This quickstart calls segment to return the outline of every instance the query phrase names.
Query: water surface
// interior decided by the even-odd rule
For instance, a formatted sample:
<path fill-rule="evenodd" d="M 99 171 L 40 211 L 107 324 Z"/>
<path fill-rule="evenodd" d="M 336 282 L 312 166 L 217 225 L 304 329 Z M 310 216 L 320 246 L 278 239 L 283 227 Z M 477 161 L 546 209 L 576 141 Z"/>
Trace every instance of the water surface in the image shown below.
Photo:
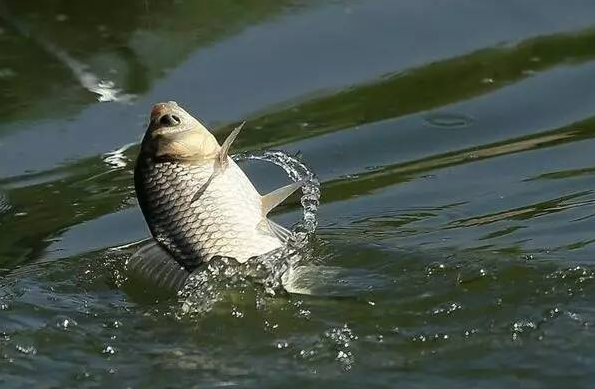
<path fill-rule="evenodd" d="M 0 243 L 0 381 L 3 387 L 203 387 L 233 385 L 244 387 L 439 387 L 590 387 L 595 375 L 595 272 L 593 175 L 595 168 L 595 6 L 589 0 L 467 1 L 166 1 L 143 0 L 87 2 L 15 0 L 0 2 Z M 317 237 L 312 244 L 314 263 L 321 266 L 321 284 L 309 295 L 266 296 L 260 285 L 218 286 L 223 298 L 202 314 L 183 315 L 176 299 L 127 282 L 122 265 L 130 252 L 113 249 L 149 236 L 134 196 L 132 169 L 151 103 L 174 99 L 210 125 L 221 141 L 239 121 L 248 121 L 235 146 L 236 151 L 273 148 L 299 154 L 318 176 L 322 190 Z M 249 165 L 248 172 L 263 192 L 288 182 L 283 173 L 271 166 Z M 286 226 L 298 221 L 301 211 L 296 198 L 277 210 L 273 218 Z"/>

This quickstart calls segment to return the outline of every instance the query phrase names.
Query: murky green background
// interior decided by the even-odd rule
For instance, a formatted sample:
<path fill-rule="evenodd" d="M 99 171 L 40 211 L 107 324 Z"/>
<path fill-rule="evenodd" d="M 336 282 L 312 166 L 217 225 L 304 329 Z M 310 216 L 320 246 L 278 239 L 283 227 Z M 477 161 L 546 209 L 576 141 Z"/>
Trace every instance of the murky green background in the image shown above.
<path fill-rule="evenodd" d="M 591 0 L 457 0 L 295 1 L 15 0 L 0 2 L 0 386 L 4 388 L 113 387 L 307 387 L 494 388 L 591 387 L 595 378 L 595 193 L 595 3 Z M 115 157 L 111 152 L 141 139 L 151 103 L 175 99 L 212 126 L 221 140 L 238 121 L 248 120 L 235 149 L 277 148 L 302 155 L 323 182 L 318 237 L 314 244 L 319 263 L 341 268 L 341 277 L 310 296 L 258 297 L 258 286 L 237 292 L 202 317 L 180 317 L 176 300 L 145 295 L 143 289 L 123 287 L 122 263 L 128 254 L 115 248 L 149 235 L 135 201 L 132 177 L 135 145 Z M 85 82 L 90 74 L 113 82 L 121 100 L 101 103 Z M 262 189 L 283 182 L 282 173 L 264 167 L 249 170 Z M 301 211 L 295 201 L 279 210 L 273 218 L 289 226 Z"/>

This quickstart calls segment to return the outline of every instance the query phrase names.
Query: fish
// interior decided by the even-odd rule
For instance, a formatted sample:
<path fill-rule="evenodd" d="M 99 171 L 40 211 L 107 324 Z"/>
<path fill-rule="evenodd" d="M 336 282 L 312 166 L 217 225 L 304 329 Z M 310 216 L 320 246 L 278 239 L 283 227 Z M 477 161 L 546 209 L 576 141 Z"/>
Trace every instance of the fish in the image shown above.
<path fill-rule="evenodd" d="M 268 213 L 303 185 L 302 181 L 294 182 L 261 196 L 250 180 L 229 155 L 230 147 L 244 125 L 237 126 L 220 146 L 214 135 L 202 123 L 173 101 L 155 104 L 151 110 L 149 124 L 142 141 L 134 172 L 134 184 L 139 205 L 153 238 L 128 260 L 127 266 L 137 273 L 177 288 L 189 274 L 202 264 L 217 256 L 230 257 L 241 263 L 253 257 L 262 255 L 283 247 L 291 235 L 289 230 L 267 218 Z"/>

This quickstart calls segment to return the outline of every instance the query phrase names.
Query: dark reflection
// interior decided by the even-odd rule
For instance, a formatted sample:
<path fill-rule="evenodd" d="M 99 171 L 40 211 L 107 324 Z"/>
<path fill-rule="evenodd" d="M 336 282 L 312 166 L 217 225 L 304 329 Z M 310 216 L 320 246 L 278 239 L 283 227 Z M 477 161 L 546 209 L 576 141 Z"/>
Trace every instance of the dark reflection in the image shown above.
<path fill-rule="evenodd" d="M 396 165 L 386 166 L 374 171 L 360 174 L 355 178 L 333 180 L 324 184 L 324 202 L 337 201 L 347 199 L 355 195 L 361 195 L 418 177 L 434 170 L 496 157 L 504 155 L 525 152 L 533 149 L 551 147 L 566 143 L 576 142 L 595 137 L 595 117 L 556 130 L 539 133 L 523 137 L 461 150 L 454 151 Z"/>
<path fill-rule="evenodd" d="M 457 220 L 451 223 L 447 228 L 453 228 L 477 226 L 494 223 L 504 220 L 526 220 L 540 216 L 559 212 L 576 207 L 594 204 L 595 200 L 578 201 L 578 199 L 590 194 L 589 190 L 576 193 L 545 201 L 495 213 L 483 215 L 466 219 Z M 489 235 L 486 239 L 495 237 Z M 494 236 L 499 236 L 503 234 L 498 234 Z M 515 231 L 511 230 L 508 233 Z"/>
<path fill-rule="evenodd" d="M 562 64 L 586 62 L 595 59 L 595 30 L 589 30 L 570 34 L 559 34 L 531 39 L 511 47 L 497 47 L 485 49 L 462 56 L 429 64 L 400 73 L 387 76 L 368 84 L 355 86 L 341 91 L 248 119 L 247 126 L 258 129 L 250 138 L 239 138 L 237 142 L 246 149 L 282 144 L 330 132 L 402 116 L 413 113 L 432 109 L 486 94 Z"/>
<path fill-rule="evenodd" d="M 526 181 L 530 181 L 544 179 L 559 179 L 563 180 L 563 179 L 581 176 L 590 176 L 595 174 L 595 167 L 583 167 L 585 168 L 564 170 L 558 171 L 545 173 L 533 178 L 526 179 Z"/>
<path fill-rule="evenodd" d="M 63 168 L 56 169 L 50 173 L 42 173 L 8 181 L 0 182 L 0 186 L 11 187 L 8 191 L 12 199 L 13 215 L 7 215 L 3 227 L 3 232 L 0 236 L 0 267 L 11 268 L 21 263 L 40 258 L 45 248 L 67 228 L 115 211 L 124 206 L 133 198 L 132 175 L 131 170 L 107 170 L 104 162 L 99 158 L 89 158 Z"/>
<path fill-rule="evenodd" d="M 101 80 L 110 80 L 126 94 L 142 95 L 170 69 L 180 64 L 187 56 L 198 48 L 232 34 L 249 25 L 281 11 L 291 1 L 188 1 L 184 2 L 143 0 L 82 2 L 74 0 L 46 0 L 41 7 L 37 0 L 0 1 L 0 50 L 6 54 L 0 57 L 0 117 L 4 123 L 14 120 L 67 115 L 96 100 L 97 96 L 82 87 L 80 77 L 63 58 L 65 54 Z M 0 131 L 10 131 L 9 126 L 3 125 Z"/>

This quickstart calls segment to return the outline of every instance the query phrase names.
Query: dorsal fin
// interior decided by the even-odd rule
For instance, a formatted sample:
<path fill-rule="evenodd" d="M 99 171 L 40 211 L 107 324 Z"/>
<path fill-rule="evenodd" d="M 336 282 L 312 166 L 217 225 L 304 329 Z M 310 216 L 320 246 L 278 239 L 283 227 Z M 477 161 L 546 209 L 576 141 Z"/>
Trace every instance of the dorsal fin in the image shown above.
<path fill-rule="evenodd" d="M 270 211 L 276 207 L 286 199 L 294 192 L 304 184 L 304 179 L 290 184 L 275 190 L 261 197 L 261 204 L 263 215 L 267 215 Z"/>
<path fill-rule="evenodd" d="M 199 199 L 202 194 L 211 183 L 215 176 L 227 167 L 228 163 L 228 156 L 230 148 L 235 139 L 245 124 L 246 122 L 244 121 L 231 132 L 225 140 L 222 145 L 219 151 L 215 160 L 214 169 L 212 173 L 206 182 L 197 191 L 193 196 L 191 200 L 192 203 Z"/>
<path fill-rule="evenodd" d="M 227 166 L 227 159 L 229 152 L 231 146 L 237 136 L 245 124 L 246 122 L 244 121 L 232 131 L 224 141 L 218 154 L 218 160 L 219 166 L 223 168 Z"/>

